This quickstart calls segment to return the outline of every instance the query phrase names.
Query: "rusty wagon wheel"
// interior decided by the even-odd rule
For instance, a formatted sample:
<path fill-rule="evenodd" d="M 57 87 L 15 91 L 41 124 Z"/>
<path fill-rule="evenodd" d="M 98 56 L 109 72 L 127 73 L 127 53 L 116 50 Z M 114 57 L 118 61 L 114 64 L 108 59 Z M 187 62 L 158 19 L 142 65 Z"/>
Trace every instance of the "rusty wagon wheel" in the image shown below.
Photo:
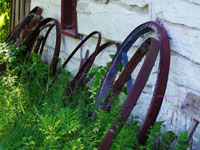
<path fill-rule="evenodd" d="M 84 83 L 85 83 L 87 74 L 91 68 L 94 62 L 96 57 L 106 48 L 112 45 L 115 45 L 117 50 L 118 50 L 119 46 L 119 44 L 112 42 L 108 42 L 101 45 L 101 33 L 97 31 L 95 31 L 91 33 L 82 40 L 72 52 L 65 61 L 62 66 L 58 71 L 50 84 L 46 93 L 46 95 L 50 88 L 52 88 L 56 81 L 59 75 L 72 58 L 75 54 L 81 47 L 81 46 L 89 40 L 93 35 L 97 34 L 98 38 L 94 52 L 88 57 L 84 60 L 74 78 L 68 83 L 67 83 L 70 88 L 68 89 L 72 90 L 70 92 L 71 96 L 73 92 L 76 84 L 80 85 Z"/>
<path fill-rule="evenodd" d="M 160 59 L 158 72 L 156 84 L 151 101 L 146 117 L 138 133 L 137 138 L 140 144 L 144 144 L 146 141 L 149 128 L 153 125 L 157 117 L 163 101 L 163 96 L 159 96 L 165 94 L 167 83 L 169 71 L 170 61 L 170 50 L 169 39 L 167 33 L 164 28 L 155 22 L 148 22 L 139 26 L 133 30 L 121 45 L 117 53 L 111 63 L 100 89 L 98 97 L 97 102 L 101 101 L 104 104 L 100 106 L 103 109 L 107 109 L 109 100 L 105 98 L 109 89 L 111 89 L 113 95 L 118 95 L 125 82 L 130 78 L 132 72 L 137 65 L 138 61 L 140 61 L 146 52 L 146 58 L 137 76 L 132 88 L 125 101 L 120 111 L 121 117 L 116 121 L 120 122 L 121 126 L 125 123 L 138 100 L 149 77 L 151 71 L 156 59 L 159 49 L 160 51 Z M 130 48 L 137 39 L 141 36 L 150 31 L 154 31 L 158 36 L 158 40 L 151 38 L 146 41 L 136 52 L 121 74 L 121 75 L 115 83 L 112 90 L 111 86 L 115 77 L 114 75 L 117 71 L 117 69 L 121 61 L 123 53 L 127 53 Z M 116 137 L 118 133 L 112 132 L 116 130 L 115 122 L 113 123 L 102 140 L 99 146 L 99 150 L 108 150 L 112 146 L 112 142 Z"/>
<path fill-rule="evenodd" d="M 46 18 L 41 21 L 37 25 L 34 29 L 28 36 L 25 40 L 21 45 L 22 46 L 23 44 L 26 48 L 28 53 L 29 52 L 32 52 L 34 45 L 42 30 L 48 28 L 48 29 L 45 36 L 43 38 L 41 42 L 39 40 L 39 45 L 36 44 L 38 49 L 33 50 L 41 55 L 42 55 L 43 49 L 46 41 L 48 37 L 50 32 L 53 28 L 55 25 L 56 29 L 56 43 L 55 45 L 53 57 L 50 65 L 53 73 L 54 75 L 56 72 L 56 70 L 59 57 L 60 51 L 61 37 L 60 30 L 60 26 L 59 22 L 55 19 L 51 18 Z M 53 22 L 53 24 L 50 23 Z"/>
<path fill-rule="evenodd" d="M 6 39 L 5 42 L 16 42 L 18 37 L 19 39 L 21 35 L 22 36 L 20 40 L 23 41 L 29 34 L 39 22 L 41 19 L 42 10 L 41 8 L 37 6 L 38 7 L 33 8 L 24 19 L 19 22 L 13 29 L 9 34 Z"/>

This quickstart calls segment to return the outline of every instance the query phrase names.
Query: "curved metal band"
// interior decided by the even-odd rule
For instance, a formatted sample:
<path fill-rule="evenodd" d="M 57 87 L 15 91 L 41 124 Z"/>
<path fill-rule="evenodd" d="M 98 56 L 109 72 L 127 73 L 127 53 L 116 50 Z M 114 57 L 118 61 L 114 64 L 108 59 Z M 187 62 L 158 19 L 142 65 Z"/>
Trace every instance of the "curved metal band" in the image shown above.
<path fill-rule="evenodd" d="M 100 106 L 102 109 L 107 111 L 107 112 L 111 111 L 109 109 L 109 103 L 113 103 L 112 102 L 110 99 L 112 96 L 112 99 L 118 95 L 121 91 L 126 82 L 130 79 L 132 73 L 135 69 L 139 63 L 149 50 L 150 44 L 152 44 L 152 40 L 155 40 L 151 38 L 149 38 L 142 43 L 142 44 L 137 50 L 125 67 L 123 71 L 120 75 L 118 79 L 116 80 L 114 84 L 110 90 L 110 95 L 108 95 L 104 101 L 105 102 L 101 105 Z M 132 89 L 132 86 L 131 87 Z"/>
<path fill-rule="evenodd" d="M 48 37 L 51 31 L 55 25 L 56 24 L 50 24 L 50 25 L 46 33 L 46 35 L 45 35 L 43 40 L 42 43 L 41 47 L 39 51 L 39 54 L 42 55 L 45 44 Z M 43 30 L 42 28 L 41 31 Z"/>
<path fill-rule="evenodd" d="M 43 29 L 42 27 L 51 22 L 55 23 L 53 25 L 49 27 L 49 29 L 46 34 L 45 38 L 43 42 L 43 44 L 40 51 L 43 51 L 43 48 L 48 36 L 50 31 L 51 31 L 54 25 L 56 26 L 56 43 L 54 52 L 53 57 L 51 63 L 51 68 L 54 74 L 56 71 L 56 69 L 58 61 L 60 50 L 61 39 L 60 28 L 59 22 L 55 19 L 51 18 L 47 18 L 43 20 L 42 20 L 29 35 L 22 44 L 22 45 L 26 46 L 28 52 L 31 52 L 33 46 L 35 41 L 36 41 L 36 39 L 39 35 L 41 31 L 41 27 Z"/>
<path fill-rule="evenodd" d="M 33 22 L 34 17 L 37 16 L 41 16 L 42 12 L 42 9 L 41 8 L 37 6 L 38 7 L 33 8 L 23 20 L 19 22 L 9 34 L 6 39 L 5 42 L 8 42 L 15 41 L 17 37 L 18 37 L 22 30 L 26 28 L 27 25 L 31 23 L 32 20 Z"/>
<path fill-rule="evenodd" d="M 146 116 L 146 118 L 139 132 L 137 137 L 140 143 L 142 144 L 146 142 L 146 136 L 148 132 L 149 127 L 153 125 L 158 115 L 163 99 L 164 98 L 158 95 L 164 95 L 166 89 L 168 77 L 170 62 L 170 49 L 168 36 L 166 30 L 158 24 L 154 22 L 148 22 L 139 26 L 134 30 L 130 34 L 122 44 L 120 48 L 115 56 L 107 73 L 100 89 L 99 96 L 97 101 L 105 101 L 107 91 L 111 86 L 111 84 L 114 79 L 114 75 L 117 71 L 118 66 L 121 61 L 121 53 L 127 53 L 130 48 L 137 39 L 144 34 L 150 31 L 154 31 L 158 36 L 160 44 L 160 60 L 158 73 L 157 80 L 153 95 L 151 102 L 150 107 Z M 121 112 L 122 116 L 119 121 L 122 122 L 126 122 L 127 119 L 135 105 L 145 85 L 151 70 L 153 66 L 147 66 L 150 64 L 155 63 L 151 57 L 156 58 L 154 52 L 149 50 L 147 59 L 144 63 L 130 92 L 122 108 Z M 116 136 L 116 134 L 113 134 L 111 131 L 115 130 L 115 125 L 113 124 L 103 139 L 99 146 L 99 150 L 107 150 L 112 146 L 112 141 Z M 156 49 L 157 46 L 153 45 L 156 46 L 152 49 Z M 155 40 L 150 40 L 153 41 Z"/>

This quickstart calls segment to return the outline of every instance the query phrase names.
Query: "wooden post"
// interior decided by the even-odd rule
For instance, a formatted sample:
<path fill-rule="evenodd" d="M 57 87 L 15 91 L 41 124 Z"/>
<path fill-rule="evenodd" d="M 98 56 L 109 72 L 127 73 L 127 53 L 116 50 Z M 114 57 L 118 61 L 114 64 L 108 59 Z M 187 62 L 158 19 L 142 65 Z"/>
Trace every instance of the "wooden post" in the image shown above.
<path fill-rule="evenodd" d="M 29 13 L 30 9 L 30 0 L 11 0 L 10 5 L 11 5 L 10 16 L 10 20 L 9 31 L 11 32 L 13 28 L 17 25 L 18 22 L 24 18 L 24 16 L 25 16 Z"/>

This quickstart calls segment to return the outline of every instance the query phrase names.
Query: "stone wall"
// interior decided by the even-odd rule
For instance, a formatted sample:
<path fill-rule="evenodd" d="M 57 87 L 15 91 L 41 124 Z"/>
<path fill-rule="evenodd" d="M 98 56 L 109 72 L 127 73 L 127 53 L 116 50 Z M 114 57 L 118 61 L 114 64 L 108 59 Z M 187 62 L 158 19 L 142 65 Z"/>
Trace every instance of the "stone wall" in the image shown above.
<path fill-rule="evenodd" d="M 87 35 L 94 30 L 101 31 L 104 41 L 112 40 L 113 41 L 122 42 L 133 29 L 139 25 L 147 21 L 151 21 L 160 20 L 170 36 L 171 52 L 171 63 L 168 84 L 166 95 L 174 95 L 166 97 L 159 115 L 158 120 L 165 120 L 164 126 L 165 126 L 167 130 L 172 130 L 179 134 L 179 131 L 188 129 L 192 119 L 188 116 L 182 113 L 180 109 L 186 95 L 190 91 L 200 95 L 200 53 L 199 49 L 200 45 L 200 1 L 198 0 L 128 0 L 110 0 L 107 4 L 102 0 L 78 0 L 78 4 L 77 8 L 78 14 L 78 30 L 80 34 Z M 147 85 L 144 90 L 137 105 L 132 114 L 140 116 L 143 118 L 145 117 L 145 112 L 148 108 L 151 98 L 153 89 L 155 85 L 156 75 L 158 63 L 156 63 Z M 31 5 L 32 8 L 37 5 L 43 8 L 43 17 L 53 17 L 60 20 L 61 10 L 61 1 L 53 0 L 32 0 Z M 80 41 L 66 36 L 62 36 L 61 56 L 63 61 Z M 105 62 L 110 61 L 108 54 L 115 53 L 115 49 L 112 47 L 102 53 L 94 63 L 105 65 Z M 53 47 L 55 43 L 53 39 L 55 39 L 55 33 L 52 33 L 47 42 L 47 59 L 50 60 L 52 55 Z M 196 147 L 200 147 L 200 125 L 193 136 L 194 144 L 193 149 L 199 149 Z M 68 68 L 75 71 L 79 64 L 80 54 L 79 52 L 72 61 Z M 95 48 L 96 37 L 93 37 L 83 48 L 83 54 L 88 48 L 90 51 Z M 137 47 L 141 40 L 139 40 L 130 50 L 129 55 L 131 56 Z M 137 67 L 136 71 L 133 75 L 134 78 L 139 68 Z"/>

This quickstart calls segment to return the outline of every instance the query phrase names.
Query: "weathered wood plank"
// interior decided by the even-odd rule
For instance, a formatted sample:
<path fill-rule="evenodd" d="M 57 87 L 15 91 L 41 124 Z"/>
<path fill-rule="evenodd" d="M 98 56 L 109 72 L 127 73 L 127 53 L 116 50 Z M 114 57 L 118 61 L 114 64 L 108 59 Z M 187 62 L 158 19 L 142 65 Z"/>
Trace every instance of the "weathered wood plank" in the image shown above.
<path fill-rule="evenodd" d="M 27 15 L 29 13 L 30 9 L 30 0 L 25 0 L 25 15 Z"/>
<path fill-rule="evenodd" d="M 16 26 L 18 22 L 24 18 L 24 16 L 25 16 L 29 13 L 30 9 L 30 0 L 11 0 L 11 5 L 10 20 L 10 27 L 9 31 L 10 31 Z"/>
<path fill-rule="evenodd" d="M 181 108 L 183 112 L 189 115 L 194 119 L 200 122 L 200 96 L 197 95 L 191 92 L 189 92 L 186 96 L 185 101 Z"/>

